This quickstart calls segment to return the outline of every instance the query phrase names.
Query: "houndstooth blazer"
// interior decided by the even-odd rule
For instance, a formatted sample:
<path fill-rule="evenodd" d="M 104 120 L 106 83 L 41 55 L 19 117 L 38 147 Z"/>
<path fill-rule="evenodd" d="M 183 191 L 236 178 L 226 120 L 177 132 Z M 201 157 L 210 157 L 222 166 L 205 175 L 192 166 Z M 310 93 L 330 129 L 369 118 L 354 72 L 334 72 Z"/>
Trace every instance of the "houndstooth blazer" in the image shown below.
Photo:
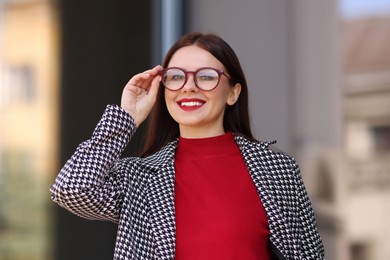
<path fill-rule="evenodd" d="M 145 158 L 134 157 L 119 159 L 122 152 L 135 131 L 134 120 L 117 105 L 109 105 L 90 139 L 80 144 L 73 155 L 63 167 L 50 190 L 52 200 L 77 215 L 92 220 L 107 220 L 118 223 L 118 228 L 114 256 L 115 260 L 130 259 L 174 259 L 175 253 L 174 162 L 175 150 L 179 141 L 174 140 L 155 154 Z M 269 224 L 270 234 L 269 238 L 272 250 L 277 259 L 324 259 L 324 250 L 316 225 L 315 217 L 296 162 L 286 154 L 269 149 L 271 143 L 251 142 L 240 136 L 234 136 L 265 208 Z"/>

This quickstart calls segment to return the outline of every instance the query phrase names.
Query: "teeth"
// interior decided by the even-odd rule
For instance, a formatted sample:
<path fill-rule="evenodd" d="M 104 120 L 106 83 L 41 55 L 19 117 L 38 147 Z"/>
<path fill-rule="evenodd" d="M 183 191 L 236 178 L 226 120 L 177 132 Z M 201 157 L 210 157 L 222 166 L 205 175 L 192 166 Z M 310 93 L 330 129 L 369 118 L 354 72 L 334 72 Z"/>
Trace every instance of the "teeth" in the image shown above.
<path fill-rule="evenodd" d="M 190 102 L 181 102 L 181 106 L 188 106 L 186 107 L 195 106 L 200 106 L 204 103 L 196 101 L 192 101 Z"/>

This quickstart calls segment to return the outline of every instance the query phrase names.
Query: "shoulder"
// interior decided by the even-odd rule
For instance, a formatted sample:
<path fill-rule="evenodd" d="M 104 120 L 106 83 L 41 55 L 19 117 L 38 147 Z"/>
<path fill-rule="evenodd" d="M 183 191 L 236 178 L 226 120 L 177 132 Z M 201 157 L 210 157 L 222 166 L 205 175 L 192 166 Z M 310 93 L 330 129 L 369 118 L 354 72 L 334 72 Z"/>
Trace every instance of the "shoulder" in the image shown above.
<path fill-rule="evenodd" d="M 279 161 L 285 161 L 296 165 L 296 160 L 292 156 L 285 152 L 275 147 L 274 145 L 277 141 L 276 140 L 263 142 L 264 141 L 253 141 L 249 140 L 244 137 L 240 136 L 235 136 L 235 139 L 242 152 L 245 156 L 264 159 L 266 161 L 270 161 L 276 163 Z"/>
<path fill-rule="evenodd" d="M 274 175 L 280 176 L 282 175 L 286 177 L 292 175 L 299 175 L 299 167 L 295 158 L 281 150 L 277 149 L 274 145 L 276 141 L 265 142 L 257 141 L 251 141 L 243 137 L 237 136 L 235 138 L 238 145 L 241 151 L 243 157 L 248 167 L 253 171 L 259 171 L 271 173 Z"/>
<path fill-rule="evenodd" d="M 177 139 L 170 142 L 158 151 L 155 153 L 145 157 L 128 157 L 121 159 L 118 163 L 119 167 L 127 166 L 131 165 L 136 167 L 150 169 L 159 169 L 169 164 L 173 163 L 176 148 L 178 143 Z"/>

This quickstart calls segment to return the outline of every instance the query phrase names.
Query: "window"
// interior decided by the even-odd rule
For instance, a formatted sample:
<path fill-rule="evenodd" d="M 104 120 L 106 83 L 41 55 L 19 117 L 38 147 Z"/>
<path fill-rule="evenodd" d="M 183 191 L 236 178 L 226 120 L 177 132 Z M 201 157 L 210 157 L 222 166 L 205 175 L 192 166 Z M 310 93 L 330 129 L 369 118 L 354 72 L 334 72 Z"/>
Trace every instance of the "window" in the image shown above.
<path fill-rule="evenodd" d="M 380 152 L 390 151 L 390 125 L 384 125 L 382 126 L 374 126 L 370 128 L 370 131 L 373 139 L 375 151 Z"/>
<path fill-rule="evenodd" d="M 350 245 L 350 259 L 357 260 L 369 260 L 369 247 L 367 244 L 361 243 L 355 243 Z"/>
<path fill-rule="evenodd" d="M 3 105 L 12 103 L 17 102 L 29 102 L 34 101 L 36 94 L 35 82 L 33 70 L 32 66 L 26 65 L 19 66 L 7 66 L 4 72 L 4 80 L 1 85 L 1 102 Z"/>

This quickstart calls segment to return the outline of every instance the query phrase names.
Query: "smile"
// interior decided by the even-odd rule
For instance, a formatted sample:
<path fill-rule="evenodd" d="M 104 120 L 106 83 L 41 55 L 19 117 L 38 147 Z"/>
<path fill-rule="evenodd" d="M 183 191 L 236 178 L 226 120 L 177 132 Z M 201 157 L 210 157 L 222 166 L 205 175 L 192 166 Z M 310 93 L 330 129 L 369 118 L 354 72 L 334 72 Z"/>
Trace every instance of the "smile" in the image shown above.
<path fill-rule="evenodd" d="M 181 106 L 188 107 L 201 106 L 205 103 L 204 102 L 194 101 L 190 101 L 188 102 L 180 102 L 179 105 Z"/>

